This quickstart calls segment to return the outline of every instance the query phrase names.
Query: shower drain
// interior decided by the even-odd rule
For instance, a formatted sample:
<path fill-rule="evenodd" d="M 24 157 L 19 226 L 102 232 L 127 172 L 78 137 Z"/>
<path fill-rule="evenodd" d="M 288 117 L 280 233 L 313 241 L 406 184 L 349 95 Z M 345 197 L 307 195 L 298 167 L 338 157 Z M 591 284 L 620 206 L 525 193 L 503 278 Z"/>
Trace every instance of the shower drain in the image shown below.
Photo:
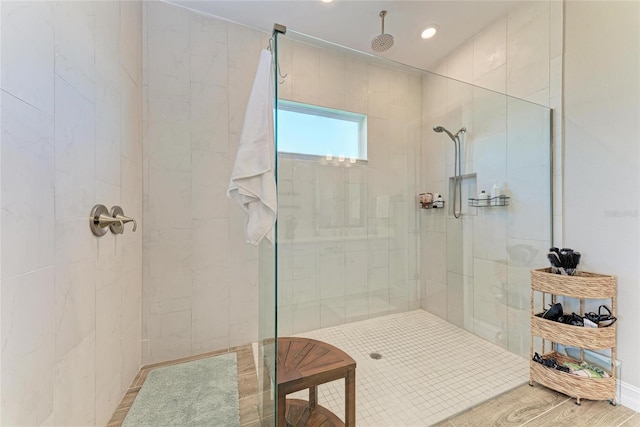
<path fill-rule="evenodd" d="M 378 353 L 374 352 L 369 354 L 370 358 L 375 359 L 373 360 L 378 360 L 382 358 L 382 355 Z"/>

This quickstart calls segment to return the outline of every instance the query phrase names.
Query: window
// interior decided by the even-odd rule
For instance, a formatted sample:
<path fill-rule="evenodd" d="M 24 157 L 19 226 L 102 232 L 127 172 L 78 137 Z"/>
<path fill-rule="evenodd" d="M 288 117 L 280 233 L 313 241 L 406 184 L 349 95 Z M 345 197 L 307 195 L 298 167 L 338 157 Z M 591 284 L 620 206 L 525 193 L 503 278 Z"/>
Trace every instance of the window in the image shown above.
<path fill-rule="evenodd" d="M 279 152 L 292 153 L 317 156 L 330 156 L 338 158 L 366 160 L 366 115 L 278 99 L 278 120 L 277 139 Z"/>

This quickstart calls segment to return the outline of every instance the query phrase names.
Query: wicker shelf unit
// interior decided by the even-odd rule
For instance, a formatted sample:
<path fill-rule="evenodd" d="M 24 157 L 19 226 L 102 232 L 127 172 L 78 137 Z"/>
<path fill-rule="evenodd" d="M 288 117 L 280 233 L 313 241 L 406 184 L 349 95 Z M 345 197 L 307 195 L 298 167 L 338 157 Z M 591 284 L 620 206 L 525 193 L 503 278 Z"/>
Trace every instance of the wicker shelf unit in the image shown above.
<path fill-rule="evenodd" d="M 573 276 L 561 275 L 550 272 L 550 268 L 531 270 L 531 316 L 530 385 L 534 382 L 576 398 L 577 405 L 584 398 L 592 400 L 608 400 L 615 405 L 616 393 L 616 338 L 617 324 L 615 323 L 607 327 L 590 328 L 568 325 L 545 319 L 539 316 L 545 307 L 534 307 L 535 292 L 541 292 L 543 305 L 547 294 L 551 295 L 551 299 L 554 304 L 557 296 L 575 298 L 580 301 L 580 316 L 585 314 L 585 299 L 610 300 L 612 314 L 616 316 L 616 276 L 579 272 Z M 535 336 L 542 338 L 542 350 L 544 358 L 555 357 L 559 364 L 572 361 L 578 363 L 584 360 L 584 349 L 593 350 L 611 349 L 611 364 L 608 378 L 586 378 L 546 367 L 537 362 L 533 361 Z M 574 360 L 557 352 L 556 344 L 580 348 L 581 360 Z M 545 346 L 546 341 L 551 342 L 551 351 L 546 353 Z"/>

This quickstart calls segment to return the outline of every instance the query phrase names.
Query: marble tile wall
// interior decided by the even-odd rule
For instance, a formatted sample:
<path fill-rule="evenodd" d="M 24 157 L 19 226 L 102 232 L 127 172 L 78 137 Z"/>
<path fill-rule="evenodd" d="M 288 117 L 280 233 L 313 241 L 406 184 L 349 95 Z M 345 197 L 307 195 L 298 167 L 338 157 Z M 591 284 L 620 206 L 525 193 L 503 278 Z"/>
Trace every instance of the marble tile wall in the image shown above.
<path fill-rule="evenodd" d="M 2 425 L 105 425 L 141 364 L 141 280 L 142 234 L 129 231 L 118 237 L 110 233 L 99 239 L 91 234 L 86 220 L 93 204 L 122 205 L 126 214 L 142 219 L 142 150 L 139 100 L 141 96 L 141 3 L 128 2 L 60 2 L 3 2 L 1 38 L 2 211 L 1 338 Z"/>
<path fill-rule="evenodd" d="M 258 251 L 244 242 L 244 213 L 225 196 L 260 50 L 267 46 L 268 34 L 161 3 L 149 3 L 145 5 L 145 84 L 144 117 L 145 219 L 144 244 L 143 361 L 154 362 L 256 341 L 258 328 Z M 417 263 L 417 242 L 414 204 L 416 159 L 415 152 L 419 138 L 420 79 L 327 50 L 282 39 L 280 66 L 289 76 L 280 88 L 281 98 L 369 114 L 369 162 L 366 167 L 340 168 L 284 160 L 280 169 L 281 218 L 295 220 L 295 239 L 306 239 L 306 243 L 283 248 L 280 288 L 283 307 L 283 332 L 308 330 L 419 306 L 417 277 L 409 272 Z M 363 222 L 359 228 L 318 230 L 314 207 L 319 201 L 339 209 L 352 194 L 358 194 Z M 386 204 L 384 209 L 398 212 L 393 221 L 376 211 L 377 204 Z M 287 213 L 287 198 L 301 210 Z M 318 190 L 319 179 L 324 189 L 338 188 L 340 194 Z M 337 235 L 345 232 L 354 240 L 346 243 Z M 391 174 L 403 171 L 402 179 L 391 180 Z M 412 266 L 403 264 L 412 258 Z"/>
<path fill-rule="evenodd" d="M 225 197 L 260 50 L 267 46 L 267 34 L 161 2 L 144 2 L 144 90 L 143 105 L 144 127 L 144 245 L 143 268 L 143 362 L 150 363 L 245 344 L 256 340 L 258 328 L 258 251 L 247 243 L 244 234 L 245 214 L 236 203 Z"/>
<path fill-rule="evenodd" d="M 453 174 L 453 146 L 447 137 L 430 131 L 433 126 L 442 125 L 454 131 L 465 125 L 468 130 L 463 139 L 462 173 L 476 173 L 463 188 L 463 203 L 483 189 L 489 192 L 494 178 L 512 198 L 508 210 L 462 208 L 468 216 L 461 221 L 446 217 L 444 212 L 426 212 L 421 218 L 423 307 L 519 354 L 527 353 L 528 270 L 546 264 L 544 255 L 550 243 L 550 212 L 548 131 L 550 123 L 548 110 L 528 102 L 506 97 L 502 93 L 554 108 L 554 117 L 559 117 L 562 43 L 562 4 L 551 2 L 523 2 L 453 52 L 433 70 L 439 75 L 426 76 L 423 81 L 423 149 L 422 176 L 434 191 L 450 196 L 448 177 Z M 561 129 L 556 123 L 554 129 L 554 213 L 554 238 L 557 245 L 562 242 L 561 205 L 562 178 L 561 155 Z M 439 240 L 447 250 L 427 246 Z M 460 81 L 447 81 L 443 75 Z"/>
<path fill-rule="evenodd" d="M 416 196 L 418 183 L 416 161 L 419 157 L 421 76 L 375 63 L 366 59 L 282 37 L 279 46 L 281 72 L 289 74 L 278 92 L 281 99 L 367 114 L 367 161 L 350 164 L 332 160 L 303 158 L 281 154 L 278 165 L 280 218 L 278 257 L 279 263 L 279 334 L 293 334 L 417 308 L 420 304 L 417 265 L 418 248 Z"/>
<path fill-rule="evenodd" d="M 562 109 L 563 5 L 563 1 L 528 1 L 520 2 L 499 19 L 453 52 L 432 70 L 439 75 L 451 77 L 461 81 L 553 108 L 553 191 L 554 195 L 553 218 L 553 238 L 555 246 L 562 246 L 564 237 L 563 216 L 563 168 Z"/>

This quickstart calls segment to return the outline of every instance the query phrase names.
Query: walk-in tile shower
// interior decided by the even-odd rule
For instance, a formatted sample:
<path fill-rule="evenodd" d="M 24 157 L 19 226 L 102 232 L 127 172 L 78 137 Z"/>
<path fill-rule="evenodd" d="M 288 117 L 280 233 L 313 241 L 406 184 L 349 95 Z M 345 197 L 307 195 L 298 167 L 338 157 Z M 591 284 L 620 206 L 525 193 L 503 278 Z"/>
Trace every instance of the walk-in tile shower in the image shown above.
<path fill-rule="evenodd" d="M 277 336 L 342 337 L 336 343 L 365 355 L 392 344 L 395 334 L 384 329 L 387 320 L 402 333 L 404 318 L 408 329 L 420 328 L 420 322 L 448 322 L 447 330 L 470 343 L 483 342 L 498 360 L 512 360 L 504 384 L 517 384 L 526 378 L 526 363 L 521 363 L 529 350 L 529 269 L 544 264 L 546 250 L 551 244 L 551 121 L 548 108 L 445 77 L 330 44 L 289 31 L 275 36 L 275 63 L 279 64 L 276 95 L 278 212 L 276 248 L 260 247 L 261 340 Z M 424 422 L 432 423 L 464 408 L 456 405 L 438 406 L 438 393 L 412 393 L 393 397 L 424 407 Z M 427 335 L 406 347 L 406 368 L 418 369 L 448 363 L 446 351 L 415 356 L 416 349 L 431 345 Z M 367 405 L 367 387 L 388 388 L 386 376 L 363 368 L 357 382 L 358 404 Z M 434 127 L 467 131 L 458 133 L 459 151 L 444 132 L 434 132 Z M 442 196 L 443 205 L 420 205 L 418 195 Z M 481 379 L 468 378 L 487 397 L 502 390 L 498 387 L 482 388 Z M 393 351 L 394 372 L 403 370 L 403 356 Z M 359 334 L 376 335 L 377 329 L 368 325 L 379 325 L 379 336 L 365 341 Z M 434 345 L 447 346 L 448 340 L 439 338 Z M 454 210 L 454 188 L 458 199 Z M 358 425 L 369 425 L 361 417 Z"/>

